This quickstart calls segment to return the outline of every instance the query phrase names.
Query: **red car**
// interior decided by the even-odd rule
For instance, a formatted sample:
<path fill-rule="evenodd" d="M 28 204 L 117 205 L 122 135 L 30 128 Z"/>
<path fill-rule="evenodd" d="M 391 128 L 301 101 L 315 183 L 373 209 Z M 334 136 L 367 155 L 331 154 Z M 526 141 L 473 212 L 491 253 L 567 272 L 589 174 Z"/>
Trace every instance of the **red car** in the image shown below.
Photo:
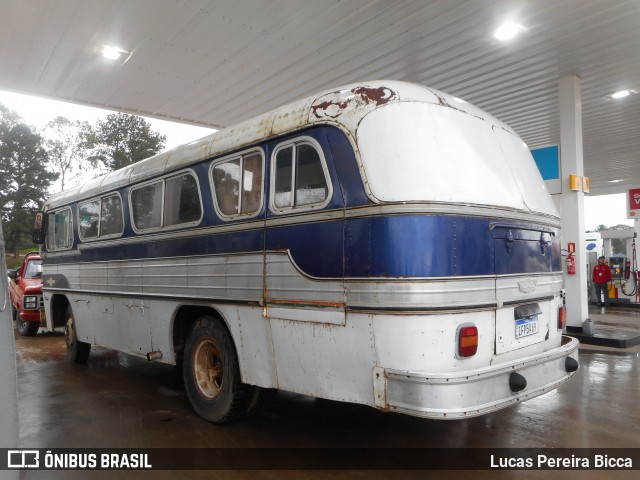
<path fill-rule="evenodd" d="M 10 282 L 10 294 L 13 316 L 17 323 L 18 332 L 23 336 L 35 336 L 44 320 L 44 308 L 42 296 L 42 259 L 38 252 L 32 252 L 27 254 L 20 268 L 9 272 Z"/>

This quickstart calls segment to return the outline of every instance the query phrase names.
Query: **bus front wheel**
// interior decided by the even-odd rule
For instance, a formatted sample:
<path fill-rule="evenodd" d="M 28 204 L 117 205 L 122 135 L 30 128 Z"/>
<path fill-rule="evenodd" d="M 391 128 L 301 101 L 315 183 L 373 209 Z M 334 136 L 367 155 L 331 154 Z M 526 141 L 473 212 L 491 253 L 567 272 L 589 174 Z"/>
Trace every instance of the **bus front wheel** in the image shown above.
<path fill-rule="evenodd" d="M 77 337 L 76 326 L 73 313 L 70 305 L 67 309 L 65 316 L 65 336 L 68 359 L 76 363 L 86 363 L 90 354 L 91 344 L 85 342 L 79 341 Z"/>
<path fill-rule="evenodd" d="M 185 387 L 190 401 L 196 413 L 206 420 L 215 424 L 223 423 L 236 419 L 244 414 L 250 402 L 252 392 L 249 386 L 242 383 L 237 355 L 232 338 L 223 324 L 211 316 L 203 316 L 196 320 L 189 335 L 185 346 L 183 364 L 183 375 Z"/>

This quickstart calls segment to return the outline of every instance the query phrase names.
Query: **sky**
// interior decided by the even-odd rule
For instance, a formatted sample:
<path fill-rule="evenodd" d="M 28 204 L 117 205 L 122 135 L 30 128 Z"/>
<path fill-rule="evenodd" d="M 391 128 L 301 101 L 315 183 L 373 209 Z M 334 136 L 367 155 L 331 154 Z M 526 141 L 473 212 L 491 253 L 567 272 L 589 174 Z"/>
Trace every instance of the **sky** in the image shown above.
<path fill-rule="evenodd" d="M 85 120 L 94 125 L 98 118 L 104 118 L 113 111 L 18 94 L 0 91 L 0 103 L 19 114 L 27 124 L 40 129 L 56 116 L 63 116 L 72 121 Z M 624 194 L 594 196 L 585 195 L 585 231 L 594 230 L 601 224 L 609 227 L 620 224 L 633 225 L 633 221 L 626 218 L 626 200 Z M 144 117 L 151 125 L 153 130 L 166 136 L 165 150 L 193 141 L 216 131 L 208 128 Z"/>

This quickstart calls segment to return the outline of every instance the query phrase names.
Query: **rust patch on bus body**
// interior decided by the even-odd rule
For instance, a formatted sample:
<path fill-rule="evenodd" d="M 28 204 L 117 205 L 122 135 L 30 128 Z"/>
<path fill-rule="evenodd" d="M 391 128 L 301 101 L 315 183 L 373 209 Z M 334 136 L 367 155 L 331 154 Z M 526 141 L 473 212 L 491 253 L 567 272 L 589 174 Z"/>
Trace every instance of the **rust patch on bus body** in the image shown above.
<path fill-rule="evenodd" d="M 350 103 L 348 99 L 344 101 L 333 101 L 328 99 L 319 103 L 315 102 L 314 103 L 311 108 L 313 113 L 316 118 L 324 118 L 322 117 L 336 118 L 341 115 L 342 111 L 346 109 Z M 337 98 L 340 94 L 340 92 L 334 92 L 324 97 L 333 96 L 334 94 Z"/>
<path fill-rule="evenodd" d="M 337 118 L 343 114 L 346 110 L 359 107 L 376 106 L 383 105 L 397 98 L 396 91 L 386 87 L 373 87 L 361 86 L 348 90 L 331 92 L 322 96 L 315 100 L 311 107 L 312 114 L 317 118 Z"/>
<path fill-rule="evenodd" d="M 387 103 L 395 98 L 395 92 L 389 88 L 385 87 L 376 87 L 378 88 L 364 87 L 365 86 L 353 89 L 352 92 L 360 96 L 360 97 L 364 102 L 366 104 L 374 103 L 376 105 L 382 105 Z"/>
<path fill-rule="evenodd" d="M 336 302 L 320 301 L 306 300 L 284 299 L 269 299 L 267 303 L 272 304 L 291 306 L 314 307 L 341 308 L 346 308 L 346 304 L 343 302 Z"/>

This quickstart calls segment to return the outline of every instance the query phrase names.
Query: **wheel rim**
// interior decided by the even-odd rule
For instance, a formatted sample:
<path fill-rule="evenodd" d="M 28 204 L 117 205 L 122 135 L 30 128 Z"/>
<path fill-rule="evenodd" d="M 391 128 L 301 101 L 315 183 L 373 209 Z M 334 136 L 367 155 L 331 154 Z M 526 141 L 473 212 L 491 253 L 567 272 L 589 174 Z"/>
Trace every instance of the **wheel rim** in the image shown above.
<path fill-rule="evenodd" d="M 217 346 L 211 340 L 205 340 L 199 344 L 194 356 L 194 373 L 196 384 L 201 394 L 208 399 L 212 399 L 218 396 L 221 392 L 223 381 L 223 367 L 221 353 Z"/>
<path fill-rule="evenodd" d="M 75 328 L 74 324 L 73 317 L 69 317 L 65 325 L 65 336 L 67 349 L 70 350 L 72 349 L 76 341 L 76 337 Z"/>

